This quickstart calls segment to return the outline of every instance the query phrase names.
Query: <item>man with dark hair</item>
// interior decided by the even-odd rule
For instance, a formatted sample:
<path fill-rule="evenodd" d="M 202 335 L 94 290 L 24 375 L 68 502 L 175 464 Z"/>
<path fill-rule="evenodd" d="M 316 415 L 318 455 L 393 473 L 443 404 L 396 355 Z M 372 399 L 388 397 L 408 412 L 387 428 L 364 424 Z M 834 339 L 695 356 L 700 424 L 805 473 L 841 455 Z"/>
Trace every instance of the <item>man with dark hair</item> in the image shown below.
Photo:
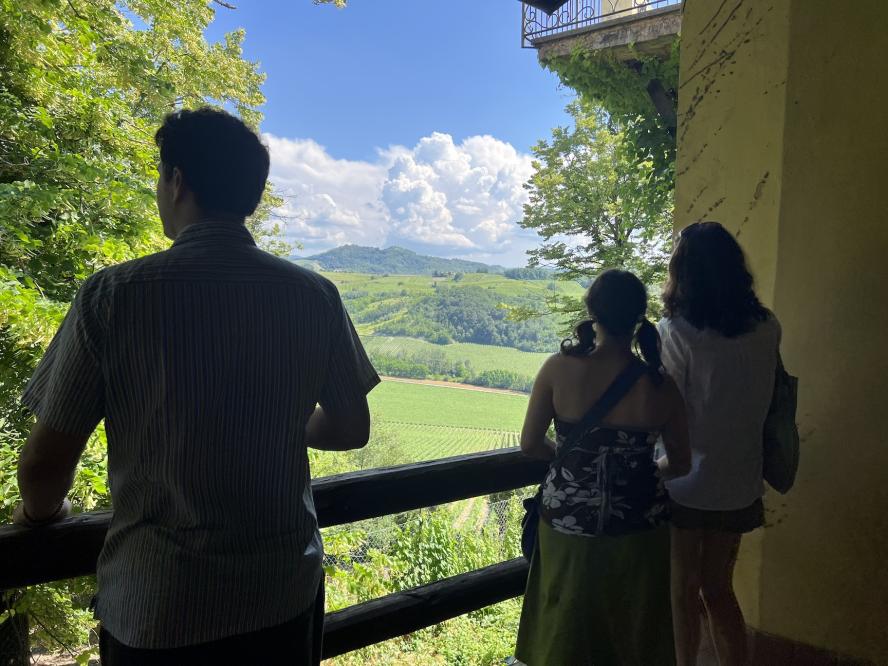
<path fill-rule="evenodd" d="M 19 462 L 18 477 L 23 501 L 14 514 L 17 524 L 39 526 L 64 518 L 71 509 L 65 497 L 89 435 L 104 417 L 109 449 L 109 472 L 114 514 L 97 567 L 96 616 L 101 620 L 100 645 L 103 665 L 132 664 L 319 663 L 323 616 L 322 547 L 312 498 L 306 446 L 337 451 L 366 445 L 369 435 L 368 393 L 378 381 L 334 286 L 327 279 L 259 250 L 243 223 L 259 203 L 269 170 L 269 155 L 256 134 L 238 119 L 221 111 L 206 108 L 170 114 L 155 136 L 160 152 L 157 204 L 166 235 L 175 243 L 166 251 L 102 270 L 85 281 L 22 398 L 37 419 Z"/>

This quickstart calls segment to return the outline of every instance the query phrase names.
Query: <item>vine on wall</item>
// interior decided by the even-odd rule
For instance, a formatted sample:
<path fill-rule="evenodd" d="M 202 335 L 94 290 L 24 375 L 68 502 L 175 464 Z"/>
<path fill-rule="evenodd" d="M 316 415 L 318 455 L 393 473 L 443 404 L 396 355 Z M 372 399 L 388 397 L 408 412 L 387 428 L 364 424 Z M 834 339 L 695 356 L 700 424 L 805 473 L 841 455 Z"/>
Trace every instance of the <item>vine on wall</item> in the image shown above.
<path fill-rule="evenodd" d="M 578 49 L 569 55 L 549 57 L 543 64 L 546 68 L 557 74 L 564 85 L 574 89 L 587 101 L 602 108 L 624 128 L 628 139 L 634 146 L 638 159 L 651 159 L 661 176 L 674 185 L 675 138 L 670 128 L 657 111 L 648 92 L 648 86 L 653 81 L 658 81 L 664 90 L 676 101 L 678 85 L 680 40 L 677 36 L 666 59 L 636 52 L 628 62 L 619 61 L 608 51 Z"/>

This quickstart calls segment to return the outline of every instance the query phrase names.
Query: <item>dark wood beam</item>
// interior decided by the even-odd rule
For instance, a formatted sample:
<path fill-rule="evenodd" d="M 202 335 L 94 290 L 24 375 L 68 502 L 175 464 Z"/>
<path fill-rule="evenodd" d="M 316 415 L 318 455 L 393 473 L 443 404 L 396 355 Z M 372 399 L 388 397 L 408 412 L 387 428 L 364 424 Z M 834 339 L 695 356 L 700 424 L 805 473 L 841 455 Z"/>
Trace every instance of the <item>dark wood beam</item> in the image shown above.
<path fill-rule="evenodd" d="M 399 466 L 351 473 L 320 479 L 313 484 L 314 498 L 320 525 L 324 527 L 446 503 L 462 499 L 500 492 L 540 483 L 548 464 L 525 457 L 517 447 Z"/>
<path fill-rule="evenodd" d="M 312 486 L 320 526 L 331 526 L 518 488 L 538 483 L 545 472 L 547 464 L 524 457 L 516 447 L 407 465 L 344 474 L 315 480 Z M 110 510 L 78 514 L 45 528 L 27 529 L 9 525 L 0 526 L 0 588 L 7 589 L 94 573 L 97 559 L 112 517 Z"/>
<path fill-rule="evenodd" d="M 112 517 L 112 511 L 96 511 L 77 514 L 55 524 L 41 528 L 29 529 L 11 525 L 0 526 L 0 560 L 4 563 L 0 570 L 0 590 L 86 575 L 95 573 L 97 559 Z"/>
<path fill-rule="evenodd" d="M 415 631 L 519 595 L 524 593 L 529 564 L 523 558 L 519 558 L 376 599 L 326 615 L 324 631 L 323 658 L 329 658 Z"/>

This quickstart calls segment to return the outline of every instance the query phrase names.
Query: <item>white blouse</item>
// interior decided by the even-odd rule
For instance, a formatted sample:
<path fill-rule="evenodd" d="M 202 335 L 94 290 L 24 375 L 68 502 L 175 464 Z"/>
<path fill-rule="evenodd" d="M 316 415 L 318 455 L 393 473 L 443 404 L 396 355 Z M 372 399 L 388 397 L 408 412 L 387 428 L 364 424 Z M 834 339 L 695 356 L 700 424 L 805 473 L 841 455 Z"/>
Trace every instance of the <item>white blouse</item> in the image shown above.
<path fill-rule="evenodd" d="M 772 396 L 781 328 L 776 318 L 772 316 L 747 333 L 731 339 L 709 329 L 699 330 L 682 318 L 664 319 L 659 323 L 663 363 L 683 394 L 687 408 L 693 468 L 688 475 L 667 482 L 667 487 L 673 500 L 684 506 L 707 510 L 737 510 L 749 506 L 763 495 L 762 461 L 763 427 Z"/>

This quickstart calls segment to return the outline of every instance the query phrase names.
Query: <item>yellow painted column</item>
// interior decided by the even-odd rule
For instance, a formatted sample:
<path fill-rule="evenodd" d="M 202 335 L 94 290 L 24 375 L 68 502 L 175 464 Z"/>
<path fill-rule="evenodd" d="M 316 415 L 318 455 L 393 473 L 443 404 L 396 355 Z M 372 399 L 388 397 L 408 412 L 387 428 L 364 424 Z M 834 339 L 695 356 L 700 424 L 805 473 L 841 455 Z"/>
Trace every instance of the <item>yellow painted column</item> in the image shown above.
<path fill-rule="evenodd" d="M 888 663 L 888 353 L 888 207 L 883 203 L 888 157 L 888 58 L 888 3 L 877 0 L 842 2 L 815 0 L 686 0 L 682 30 L 676 205 L 676 227 L 701 219 L 717 219 L 734 231 L 746 249 L 763 300 L 773 306 L 784 327 L 783 354 L 790 371 L 800 376 L 799 422 L 803 440 L 798 486 L 786 497 L 769 493 L 768 527 L 745 541 L 736 583 L 748 620 L 763 630 L 880 663 Z"/>

